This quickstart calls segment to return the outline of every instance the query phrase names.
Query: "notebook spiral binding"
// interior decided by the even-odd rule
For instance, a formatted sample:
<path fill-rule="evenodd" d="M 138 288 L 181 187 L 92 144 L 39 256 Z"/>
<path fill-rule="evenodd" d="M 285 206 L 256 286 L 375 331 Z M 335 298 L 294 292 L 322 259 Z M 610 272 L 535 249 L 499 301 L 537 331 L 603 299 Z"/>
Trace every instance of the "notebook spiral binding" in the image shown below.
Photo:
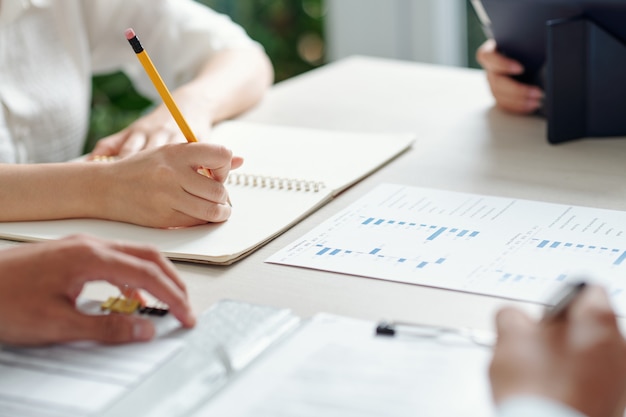
<path fill-rule="evenodd" d="M 315 193 L 325 188 L 325 184 L 322 182 L 299 179 L 266 176 L 250 174 L 235 172 L 231 172 L 226 182 L 227 185 L 255 187 L 282 190 L 311 192 Z"/>

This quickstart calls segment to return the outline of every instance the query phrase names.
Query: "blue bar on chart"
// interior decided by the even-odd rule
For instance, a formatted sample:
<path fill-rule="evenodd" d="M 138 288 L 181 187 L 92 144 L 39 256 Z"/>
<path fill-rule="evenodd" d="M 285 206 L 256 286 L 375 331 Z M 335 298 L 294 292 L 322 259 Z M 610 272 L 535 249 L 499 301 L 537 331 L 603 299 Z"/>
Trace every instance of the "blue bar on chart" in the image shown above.
<path fill-rule="evenodd" d="M 332 255 L 336 255 L 340 253 L 341 251 L 340 249 L 336 249 L 334 250 L 329 254 Z"/>
<path fill-rule="evenodd" d="M 323 255 L 332 249 L 328 247 L 326 247 L 324 248 L 315 254 L 318 255 Z"/>
<path fill-rule="evenodd" d="M 446 258 L 439 258 L 435 263 L 437 264 L 441 264 L 445 262 Z"/>
<path fill-rule="evenodd" d="M 365 225 L 384 225 L 382 224 L 394 225 L 398 224 L 399 225 L 405 225 L 416 226 L 416 223 L 408 223 L 405 221 L 390 220 L 384 219 L 377 219 L 373 217 L 369 217 L 360 224 Z M 421 225 L 425 227 L 428 225 Z M 437 226 L 433 226 L 431 227 L 435 227 Z"/>
<path fill-rule="evenodd" d="M 457 234 L 458 237 L 462 237 L 466 235 L 469 231 L 467 230 L 463 230 Z"/>
<path fill-rule="evenodd" d="M 477 231 L 475 231 L 471 233 L 470 236 L 471 237 L 475 237 L 480 233 Z"/>
<path fill-rule="evenodd" d="M 424 262 L 422 262 L 419 264 L 418 264 L 417 268 L 421 268 L 419 269 L 426 267 L 424 266 L 428 265 L 428 262 L 422 261 Z"/>
<path fill-rule="evenodd" d="M 620 256 L 614 263 L 614 265 L 618 266 L 621 265 L 624 260 L 626 260 L 626 251 L 624 251 Z"/>
<path fill-rule="evenodd" d="M 583 249 L 594 250 L 607 251 L 610 249 L 606 247 L 600 247 L 593 245 L 587 246 L 583 244 L 576 244 L 569 242 L 563 244 L 563 242 L 559 241 L 542 240 L 537 246 L 537 248 L 543 248 L 547 247 L 552 248 L 557 248 L 561 246 L 569 248 Z M 612 252 L 619 252 L 619 249 L 613 249 Z M 538 240 L 537 238 L 533 240 Z"/>
<path fill-rule="evenodd" d="M 435 239 L 439 236 L 446 230 L 447 230 L 447 227 L 442 227 L 437 230 L 437 231 L 427 238 L 427 240 L 431 241 Z"/>
<path fill-rule="evenodd" d="M 501 277 L 500 281 L 505 281 L 513 275 L 510 273 L 506 273 Z"/>
<path fill-rule="evenodd" d="M 381 249 L 380 248 L 377 248 L 373 249 L 373 250 L 369 252 L 369 254 L 374 255 L 381 251 Z"/>
<path fill-rule="evenodd" d="M 400 263 L 402 263 L 406 262 L 406 258 L 402 258 L 398 259 L 399 264 Z"/>

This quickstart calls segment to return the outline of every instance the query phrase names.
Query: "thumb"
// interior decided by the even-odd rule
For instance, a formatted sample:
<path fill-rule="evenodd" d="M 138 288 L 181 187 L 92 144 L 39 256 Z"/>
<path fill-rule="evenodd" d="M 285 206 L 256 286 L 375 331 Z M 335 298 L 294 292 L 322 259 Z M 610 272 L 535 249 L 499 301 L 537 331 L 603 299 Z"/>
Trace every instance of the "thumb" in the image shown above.
<path fill-rule="evenodd" d="M 496 325 L 498 336 L 498 344 L 507 342 L 511 337 L 523 335 L 527 330 L 531 328 L 533 323 L 531 319 L 526 314 L 519 310 L 511 307 L 506 307 L 497 312 L 496 318 Z"/>
<path fill-rule="evenodd" d="M 244 161 L 243 157 L 237 156 L 233 156 L 232 160 L 231 161 L 231 169 L 236 169 L 242 166 L 244 162 Z"/>
<path fill-rule="evenodd" d="M 94 316 L 86 315 L 77 323 L 75 329 L 76 333 L 76 339 L 91 340 L 106 344 L 116 344 L 146 341 L 151 340 L 155 334 L 155 330 L 153 324 L 148 320 L 133 316 L 129 316 L 121 314 L 111 314 L 107 315 L 96 315 Z"/>
<path fill-rule="evenodd" d="M 115 156 L 119 155 L 120 150 L 125 141 L 126 135 L 126 129 L 117 133 L 101 139 L 97 142 L 91 154 L 93 155 L 110 156 Z"/>

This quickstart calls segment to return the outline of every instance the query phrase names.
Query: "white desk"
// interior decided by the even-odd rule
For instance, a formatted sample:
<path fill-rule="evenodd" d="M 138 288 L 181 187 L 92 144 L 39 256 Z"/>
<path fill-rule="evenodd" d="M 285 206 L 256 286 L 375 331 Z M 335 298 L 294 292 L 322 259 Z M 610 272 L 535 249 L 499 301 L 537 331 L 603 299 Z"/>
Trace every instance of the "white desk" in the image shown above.
<path fill-rule="evenodd" d="M 512 302 L 490 297 L 263 263 L 266 258 L 369 191 L 380 182 L 392 182 L 444 189 L 626 210 L 626 139 L 587 140 L 552 146 L 545 139 L 545 122 L 539 118 L 508 115 L 494 108 L 487 84 L 481 71 L 451 68 L 359 57 L 335 63 L 276 85 L 258 108 L 246 115 L 245 119 L 258 122 L 358 131 L 413 131 L 419 137 L 413 149 L 362 182 L 348 190 L 304 221 L 237 264 L 228 267 L 178 264 L 179 270 L 187 283 L 194 308 L 200 312 L 219 299 L 228 298 L 292 308 L 299 315 L 307 316 L 322 311 L 369 319 L 391 318 L 435 324 L 491 328 L 493 314 L 498 307 Z M 539 311 L 536 305 L 514 303 L 532 311 Z"/>

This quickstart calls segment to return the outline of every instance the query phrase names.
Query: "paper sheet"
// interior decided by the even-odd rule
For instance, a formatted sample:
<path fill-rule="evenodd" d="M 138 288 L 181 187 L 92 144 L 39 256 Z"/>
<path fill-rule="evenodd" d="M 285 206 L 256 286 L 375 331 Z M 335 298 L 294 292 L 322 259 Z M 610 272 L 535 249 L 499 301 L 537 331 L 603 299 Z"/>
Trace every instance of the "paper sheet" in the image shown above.
<path fill-rule="evenodd" d="M 373 323 L 326 315 L 316 319 L 234 382 L 222 394 L 193 416 L 266 417 L 361 417 L 376 416 L 413 417 L 417 415 L 440 417 L 467 415 L 467 410 L 472 410 L 472 415 L 493 416 L 487 373 L 491 350 L 468 343 L 443 345 L 426 339 L 401 339 L 373 336 Z M 453 393 L 455 401 L 448 401 Z"/>
<path fill-rule="evenodd" d="M 378 187 L 304 236 L 269 258 L 268 262 L 337 272 L 354 275 L 437 287 L 542 303 L 566 281 L 586 277 L 602 281 L 608 288 L 615 307 L 620 315 L 626 315 L 626 296 L 624 280 L 626 273 L 626 212 L 453 192 L 387 184 Z"/>
<path fill-rule="evenodd" d="M 118 346 L 106 346 L 84 342 L 38 348 L 17 348 L 0 345 L 0 417 L 28 416 L 33 417 L 76 417 L 94 415 L 103 410 L 142 381 L 148 375 L 183 348 L 185 341 L 178 339 L 157 339 L 149 343 L 141 343 Z M 156 327 L 157 335 L 164 335 L 179 326 L 173 316 L 169 315 L 163 318 L 153 318 Z M 81 308 L 85 311 L 93 310 L 95 303 L 86 301 Z"/>

